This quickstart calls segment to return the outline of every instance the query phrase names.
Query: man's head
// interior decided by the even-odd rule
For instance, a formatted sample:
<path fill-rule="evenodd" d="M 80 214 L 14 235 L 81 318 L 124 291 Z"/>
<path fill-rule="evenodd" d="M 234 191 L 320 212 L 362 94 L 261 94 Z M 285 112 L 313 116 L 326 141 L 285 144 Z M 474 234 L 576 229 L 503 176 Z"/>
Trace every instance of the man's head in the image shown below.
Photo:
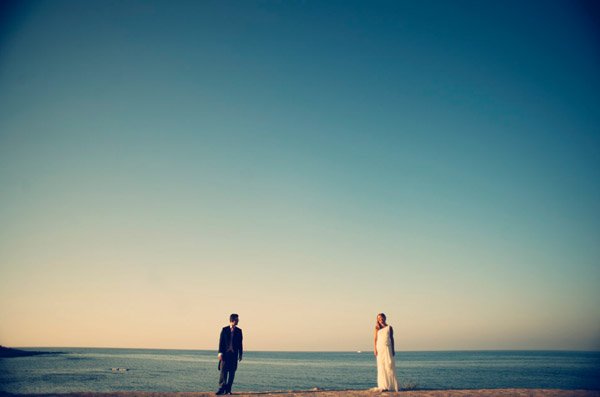
<path fill-rule="evenodd" d="M 239 318 L 238 314 L 234 314 L 236 313 L 230 315 L 230 322 L 231 326 L 236 326 L 239 322 Z"/>

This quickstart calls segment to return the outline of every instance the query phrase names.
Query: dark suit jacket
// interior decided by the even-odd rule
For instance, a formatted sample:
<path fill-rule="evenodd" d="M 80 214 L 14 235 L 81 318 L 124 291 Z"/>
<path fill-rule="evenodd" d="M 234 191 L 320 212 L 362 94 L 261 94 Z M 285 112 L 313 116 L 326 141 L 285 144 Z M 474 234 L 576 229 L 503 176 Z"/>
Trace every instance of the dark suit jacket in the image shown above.
<path fill-rule="evenodd" d="M 242 330 L 237 327 L 234 328 L 233 339 L 232 344 L 233 350 L 237 358 L 242 358 L 243 352 L 243 337 Z M 227 352 L 230 342 L 231 337 L 231 333 L 230 326 L 227 326 L 222 329 L 220 336 L 219 347 L 219 353 L 225 354 Z"/>

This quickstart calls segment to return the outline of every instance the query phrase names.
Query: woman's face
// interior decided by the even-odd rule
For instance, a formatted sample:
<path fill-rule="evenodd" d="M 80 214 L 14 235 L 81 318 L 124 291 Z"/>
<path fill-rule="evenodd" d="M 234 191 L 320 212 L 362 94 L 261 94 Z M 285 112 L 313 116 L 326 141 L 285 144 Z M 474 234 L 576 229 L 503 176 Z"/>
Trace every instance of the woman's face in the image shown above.
<path fill-rule="evenodd" d="M 385 321 L 381 315 L 378 315 L 377 318 L 377 320 L 380 325 L 384 325 L 385 323 Z"/>

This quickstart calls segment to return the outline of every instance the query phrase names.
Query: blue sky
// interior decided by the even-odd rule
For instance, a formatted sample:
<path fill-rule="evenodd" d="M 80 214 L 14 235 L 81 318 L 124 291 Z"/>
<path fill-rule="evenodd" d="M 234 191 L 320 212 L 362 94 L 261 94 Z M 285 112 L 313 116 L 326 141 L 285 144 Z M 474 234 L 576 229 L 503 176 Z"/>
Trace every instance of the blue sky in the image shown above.
<path fill-rule="evenodd" d="M 215 330 L 235 310 L 252 333 L 251 348 L 267 350 L 349 350 L 369 348 L 375 314 L 384 310 L 402 336 L 401 349 L 521 348 L 598 349 L 600 337 L 599 251 L 600 191 L 598 164 L 600 85 L 597 16 L 585 2 L 390 2 L 244 1 L 236 2 L 38 1 L 8 3 L 3 10 L 0 37 L 0 304 L 0 340 L 4 345 L 94 346 L 212 348 Z M 282 312 L 295 344 L 267 327 Z M 348 329 L 347 337 L 328 339 L 324 334 L 333 320 Z M 128 324 L 121 330 L 107 330 L 110 323 Z"/>

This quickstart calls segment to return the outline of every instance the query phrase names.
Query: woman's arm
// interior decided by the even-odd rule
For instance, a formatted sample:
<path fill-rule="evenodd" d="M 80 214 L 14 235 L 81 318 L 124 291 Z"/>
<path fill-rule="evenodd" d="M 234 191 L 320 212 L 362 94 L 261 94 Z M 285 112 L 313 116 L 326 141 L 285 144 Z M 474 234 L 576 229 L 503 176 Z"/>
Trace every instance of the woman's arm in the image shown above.
<path fill-rule="evenodd" d="M 378 331 L 379 330 L 375 329 L 374 342 L 374 355 L 376 356 L 378 355 L 377 348 L 377 341 Z"/>

